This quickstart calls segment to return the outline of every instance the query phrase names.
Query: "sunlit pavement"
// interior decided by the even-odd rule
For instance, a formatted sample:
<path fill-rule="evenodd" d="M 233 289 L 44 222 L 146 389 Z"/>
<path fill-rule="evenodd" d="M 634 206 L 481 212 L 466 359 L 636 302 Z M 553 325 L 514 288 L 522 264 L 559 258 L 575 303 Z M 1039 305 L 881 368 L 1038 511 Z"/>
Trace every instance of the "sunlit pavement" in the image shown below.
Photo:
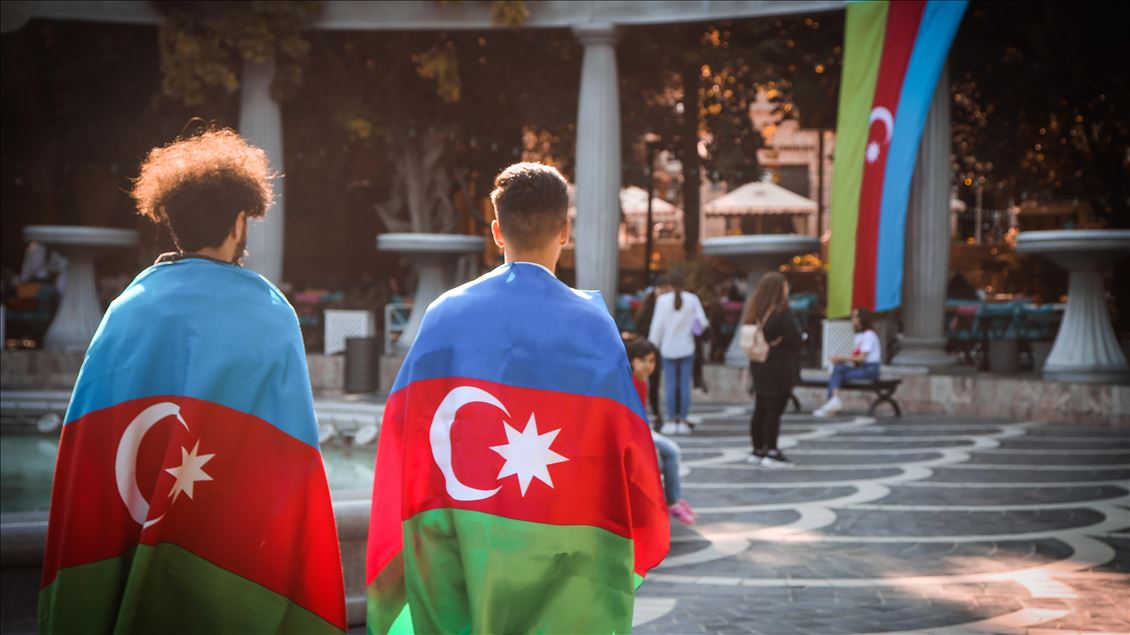
<path fill-rule="evenodd" d="M 1039 423 L 915 416 L 893 419 L 844 416 L 829 420 L 787 414 L 781 447 L 797 464 L 791 470 L 747 466 L 749 408 L 705 405 L 694 408 L 702 422 L 692 436 L 675 437 L 684 450 L 684 495 L 698 512 L 698 523 L 690 528 L 673 523 L 671 554 L 641 588 L 636 611 L 636 633 L 1049 633 L 1053 632 L 1130 633 L 1130 435 L 1121 431 Z"/>

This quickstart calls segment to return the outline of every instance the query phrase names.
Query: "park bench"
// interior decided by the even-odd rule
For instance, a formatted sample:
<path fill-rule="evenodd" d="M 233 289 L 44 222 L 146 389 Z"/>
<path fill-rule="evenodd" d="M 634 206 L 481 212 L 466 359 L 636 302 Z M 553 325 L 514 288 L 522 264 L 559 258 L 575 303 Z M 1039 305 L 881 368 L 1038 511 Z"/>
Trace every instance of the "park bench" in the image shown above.
<path fill-rule="evenodd" d="M 867 411 L 867 416 L 874 416 L 879 406 L 885 402 L 893 408 L 896 417 L 902 417 L 901 407 L 894 398 L 894 394 L 902 382 L 902 379 L 881 377 L 875 380 L 861 380 L 847 381 L 840 390 L 872 392 L 875 396 Z M 827 375 L 819 376 L 802 373 L 801 381 L 797 385 L 798 387 L 827 388 L 829 379 Z M 794 412 L 800 412 L 799 400 L 794 395 L 790 395 L 790 400 L 794 407 Z"/>

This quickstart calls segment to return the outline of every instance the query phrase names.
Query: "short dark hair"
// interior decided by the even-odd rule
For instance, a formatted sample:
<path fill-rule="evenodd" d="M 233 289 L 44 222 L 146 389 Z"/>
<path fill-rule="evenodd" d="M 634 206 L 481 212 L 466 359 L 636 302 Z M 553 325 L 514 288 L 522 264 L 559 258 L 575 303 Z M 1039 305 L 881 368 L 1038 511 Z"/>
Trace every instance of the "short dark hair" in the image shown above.
<path fill-rule="evenodd" d="M 522 162 L 507 167 L 496 177 L 491 198 L 504 237 L 518 248 L 541 247 L 561 231 L 567 221 L 568 205 L 568 187 L 565 179 L 554 167 L 538 163 Z"/>
<path fill-rule="evenodd" d="M 646 337 L 638 337 L 626 343 L 627 354 L 629 360 L 640 359 L 644 358 L 651 354 L 657 354 L 657 348 Z"/>
<path fill-rule="evenodd" d="M 178 248 L 183 251 L 192 251 L 221 245 L 232 229 L 240 211 L 253 218 L 263 217 L 273 200 L 269 159 L 264 151 L 251 145 L 232 129 L 209 129 L 197 134 L 181 138 L 163 147 L 152 149 L 142 163 L 132 190 L 140 214 L 155 222 L 167 225 Z"/>

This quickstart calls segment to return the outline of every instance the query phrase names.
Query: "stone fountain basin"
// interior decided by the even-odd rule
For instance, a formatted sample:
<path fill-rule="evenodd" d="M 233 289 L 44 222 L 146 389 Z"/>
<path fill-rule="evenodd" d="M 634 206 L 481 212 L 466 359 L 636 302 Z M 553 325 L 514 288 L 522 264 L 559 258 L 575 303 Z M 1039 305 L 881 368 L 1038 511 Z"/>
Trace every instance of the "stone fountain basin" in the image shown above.
<path fill-rule="evenodd" d="M 706 239 L 702 241 L 703 253 L 709 256 L 728 258 L 748 274 L 750 284 L 755 285 L 760 276 L 767 272 L 775 269 L 795 256 L 819 251 L 820 244 L 818 238 L 793 234 L 783 235 L 761 235 L 729 236 Z"/>
<path fill-rule="evenodd" d="M 1040 255 L 1065 252 L 1081 252 L 1104 251 L 1119 252 L 1130 256 L 1130 230 L 1052 230 L 1048 231 L 1026 231 L 1017 235 L 1017 249 L 1023 251 Z"/>
<path fill-rule="evenodd" d="M 460 254 L 477 252 L 483 249 L 485 242 L 484 238 L 480 236 L 449 234 L 411 233 L 388 233 L 377 236 L 377 250 L 398 253 Z"/>
<path fill-rule="evenodd" d="M 710 256 L 729 257 L 770 256 L 792 256 L 819 251 L 819 238 L 794 234 L 784 235 L 760 235 L 730 236 L 711 238 L 702 241 L 703 253 Z"/>
<path fill-rule="evenodd" d="M 138 234 L 136 230 L 95 227 L 39 225 L 31 225 L 25 227 L 23 231 L 24 238 L 29 241 L 35 241 L 54 246 L 101 247 L 129 247 L 135 245 L 138 239 Z"/>
<path fill-rule="evenodd" d="M 1017 236 L 1016 247 L 1017 251 L 1045 257 L 1068 269 L 1084 266 L 1093 267 L 1125 257 L 1130 256 L 1130 230 L 1053 230 L 1022 232 Z"/>

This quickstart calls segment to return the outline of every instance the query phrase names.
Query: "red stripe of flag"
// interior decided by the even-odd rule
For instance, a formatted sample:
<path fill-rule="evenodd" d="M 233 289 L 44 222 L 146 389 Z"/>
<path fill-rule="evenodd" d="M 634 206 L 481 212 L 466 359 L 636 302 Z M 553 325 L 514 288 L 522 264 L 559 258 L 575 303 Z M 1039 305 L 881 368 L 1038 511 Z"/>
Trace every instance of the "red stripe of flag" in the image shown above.
<path fill-rule="evenodd" d="M 864 167 L 860 195 L 852 292 L 852 307 L 874 308 L 880 212 L 882 195 L 890 137 L 893 131 L 891 122 L 897 117 L 900 95 L 926 3 L 922 0 L 890 2 L 886 31 L 871 113 L 876 113 L 876 109 L 885 108 L 891 114 L 891 119 L 873 118 L 869 123 L 868 143 L 865 147 Z M 867 150 L 867 148 L 878 148 L 878 154 Z"/>
<path fill-rule="evenodd" d="M 319 452 L 257 417 L 206 401 L 183 397 L 155 397 L 131 401 L 91 413 L 64 426 L 54 483 L 42 587 L 51 584 L 60 569 L 120 556 L 137 545 L 175 544 L 216 565 L 283 595 L 343 630 L 346 620 L 341 599 L 341 564 L 329 492 Z M 142 410 L 161 401 L 179 404 L 187 430 L 172 416 L 156 424 L 143 438 L 137 459 L 138 487 L 150 504 L 148 519 L 162 518 L 144 530 L 131 516 L 118 490 L 115 460 L 123 431 Z M 198 455 L 215 454 L 200 468 L 212 479 L 195 481 L 192 498 L 182 491 L 174 502 L 169 496 L 176 478 L 165 470 L 182 465 L 182 449 L 191 450 L 199 442 Z"/>
<path fill-rule="evenodd" d="M 369 583 L 401 548 L 401 521 L 427 510 L 441 508 L 466 509 L 534 523 L 595 526 L 636 541 L 636 572 L 646 572 L 661 560 L 666 551 L 666 537 L 652 536 L 652 530 L 668 531 L 666 519 L 649 518 L 654 507 L 665 514 L 665 504 L 647 506 L 646 501 L 663 501 L 662 484 L 657 480 L 656 457 L 648 426 L 622 404 L 612 400 L 523 388 L 459 378 L 418 381 L 389 398 L 382 430 L 383 440 L 378 458 L 368 568 Z M 453 473 L 462 484 L 482 491 L 500 488 L 497 493 L 478 501 L 457 500 L 447 493 L 445 477 L 434 459 L 428 433 L 440 402 L 456 386 L 473 386 L 487 391 L 506 407 L 509 417 L 492 405 L 472 402 L 459 409 L 451 431 Z M 569 459 L 547 467 L 553 486 L 533 478 L 523 496 L 516 476 L 497 477 L 506 460 L 490 447 L 508 444 L 504 423 L 523 432 L 533 414 L 539 435 L 560 429 L 549 449 Z M 378 513 L 400 503 L 400 519 Z M 395 479 L 402 465 L 404 477 L 399 493 Z M 403 393 L 408 393 L 411 401 L 403 404 Z M 393 456 L 397 445 L 401 451 L 399 459 Z M 408 413 L 402 422 L 397 412 Z"/>

